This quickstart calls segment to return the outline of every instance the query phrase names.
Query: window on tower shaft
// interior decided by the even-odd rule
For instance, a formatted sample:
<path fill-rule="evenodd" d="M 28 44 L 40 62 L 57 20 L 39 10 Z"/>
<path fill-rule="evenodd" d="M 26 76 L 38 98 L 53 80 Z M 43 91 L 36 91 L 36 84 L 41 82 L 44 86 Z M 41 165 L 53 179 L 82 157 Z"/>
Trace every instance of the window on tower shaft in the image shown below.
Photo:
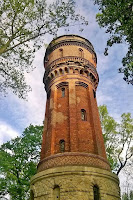
<path fill-rule="evenodd" d="M 59 200 L 60 200 L 60 187 L 56 185 L 53 190 L 54 200 L 58 199 Z"/>
<path fill-rule="evenodd" d="M 81 117 L 82 121 L 86 121 L 87 120 L 86 115 L 86 110 L 82 109 L 81 109 Z"/>
<path fill-rule="evenodd" d="M 96 91 L 93 90 L 93 95 L 95 99 L 96 97 Z"/>
<path fill-rule="evenodd" d="M 34 200 L 34 194 L 32 190 L 30 192 L 30 199 L 33 200 Z"/>
<path fill-rule="evenodd" d="M 59 144 L 60 142 L 60 151 L 61 153 L 65 152 L 65 140 L 60 140 Z"/>
<path fill-rule="evenodd" d="M 61 88 L 62 93 L 62 97 L 65 97 L 65 88 Z"/>
<path fill-rule="evenodd" d="M 94 200 L 100 200 L 99 188 L 96 184 L 95 186 L 94 184 L 93 189 Z"/>

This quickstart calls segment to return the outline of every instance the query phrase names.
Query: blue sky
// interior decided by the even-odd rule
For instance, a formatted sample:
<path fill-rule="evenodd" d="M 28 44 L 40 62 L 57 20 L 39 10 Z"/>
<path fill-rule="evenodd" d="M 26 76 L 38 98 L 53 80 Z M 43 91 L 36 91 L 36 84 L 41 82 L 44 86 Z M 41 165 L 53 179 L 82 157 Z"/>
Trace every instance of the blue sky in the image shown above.
<path fill-rule="evenodd" d="M 98 11 L 97 6 L 94 6 L 92 0 L 79 0 L 77 7 L 77 12 L 86 17 L 89 22 L 89 25 L 85 27 L 83 32 L 79 32 L 80 24 L 74 27 L 70 27 L 69 31 L 62 28 L 58 32 L 58 36 L 65 34 L 77 34 L 88 39 L 92 43 L 97 54 L 98 61 L 97 68 L 99 75 L 100 82 L 97 91 L 97 97 L 98 105 L 106 104 L 110 115 L 114 117 L 118 121 L 120 121 L 120 117 L 122 113 L 127 112 L 131 112 L 133 117 L 133 91 L 132 93 L 133 86 L 129 85 L 122 79 L 123 75 L 118 73 L 118 69 L 121 65 L 121 61 L 127 50 L 127 45 L 125 44 L 115 45 L 109 49 L 109 54 L 106 58 L 104 55 L 104 50 L 108 36 L 109 35 L 105 33 L 105 29 L 99 27 L 95 20 L 95 16 Z M 43 64 L 43 59 L 45 52 L 45 47 L 43 46 L 36 54 L 35 59 L 33 63 L 36 68 L 32 73 L 26 74 L 26 78 L 27 82 L 31 85 L 33 91 L 28 94 L 28 102 L 20 99 L 9 91 L 9 94 L 5 97 L 1 96 L 0 99 L 0 144 L 17 136 L 22 134 L 23 130 L 31 124 L 41 125 L 44 119 L 45 110 L 46 94 L 44 89 L 43 80 L 44 69 Z M 52 36 L 46 35 L 44 39 L 44 43 L 47 44 L 54 38 Z"/>

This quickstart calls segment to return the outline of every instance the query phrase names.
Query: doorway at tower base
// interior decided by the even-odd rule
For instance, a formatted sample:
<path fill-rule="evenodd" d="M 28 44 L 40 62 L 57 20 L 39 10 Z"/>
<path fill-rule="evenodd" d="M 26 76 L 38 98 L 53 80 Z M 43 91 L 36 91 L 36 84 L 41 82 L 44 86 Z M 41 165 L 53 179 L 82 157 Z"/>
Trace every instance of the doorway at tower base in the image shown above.
<path fill-rule="evenodd" d="M 106 170 L 92 167 L 82 166 L 64 166 L 62 167 L 57 167 L 48 169 L 38 173 L 31 179 L 31 199 L 38 200 L 93 200 L 120 200 L 120 196 L 119 181 L 117 176 L 111 172 L 110 172 Z"/>

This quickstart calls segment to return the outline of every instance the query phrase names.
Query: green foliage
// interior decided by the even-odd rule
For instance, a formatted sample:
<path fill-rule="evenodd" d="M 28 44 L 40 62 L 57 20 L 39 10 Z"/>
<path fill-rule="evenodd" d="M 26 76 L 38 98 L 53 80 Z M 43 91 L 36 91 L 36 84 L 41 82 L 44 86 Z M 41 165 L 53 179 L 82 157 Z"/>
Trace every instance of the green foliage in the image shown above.
<path fill-rule="evenodd" d="M 122 168 L 123 169 L 126 166 L 127 162 L 133 155 L 133 145 L 132 147 L 133 139 L 133 120 L 130 113 L 123 113 L 121 116 L 121 122 L 119 123 L 116 122 L 113 118 L 109 116 L 107 109 L 107 108 L 104 104 L 103 106 L 99 106 L 99 110 L 101 123 L 102 127 L 105 144 L 108 160 L 109 160 L 111 167 L 112 170 L 117 173 L 117 176 L 120 172 Z"/>
<path fill-rule="evenodd" d="M 129 200 L 127 192 L 126 194 L 125 192 L 122 196 L 122 200 Z"/>
<path fill-rule="evenodd" d="M 23 133 L 22 137 L 18 137 L 2 145 L 0 149 L 0 175 L 1 173 L 0 182 L 0 198 L 4 197 L 7 194 L 9 194 L 11 199 L 22 200 L 29 199 L 29 193 L 30 179 L 36 172 L 36 167 L 38 162 L 39 162 L 40 157 L 41 139 L 43 126 L 36 126 L 30 125 Z"/>
<path fill-rule="evenodd" d="M 113 118 L 109 116 L 107 109 L 107 108 L 104 104 L 103 106 L 99 106 L 99 110 L 101 123 L 104 139 L 108 160 L 111 166 L 111 169 L 114 170 L 117 166 L 117 157 L 114 153 L 116 146 L 116 144 L 114 143 L 116 136 L 117 132 L 116 131 L 117 125 L 118 125 Z"/>
<path fill-rule="evenodd" d="M 133 191 L 129 191 L 131 192 L 129 194 L 125 193 L 122 195 L 122 200 L 133 200 Z"/>
<path fill-rule="evenodd" d="M 106 28 L 106 32 L 110 34 L 110 37 L 107 42 L 107 47 L 105 50 L 105 55 L 108 55 L 108 47 L 111 47 L 113 44 L 126 43 L 128 44 L 128 51 L 126 55 L 123 59 L 122 61 L 123 65 L 123 67 L 119 68 L 119 73 L 124 73 L 124 77 L 123 79 L 128 83 L 133 84 L 133 39 L 132 35 L 133 31 L 133 4 L 132 0 L 122 1 L 124 0 L 114 0 L 110 1 L 106 0 L 94 0 L 96 5 L 97 3 L 100 11 L 101 12 L 97 14 L 96 18 L 100 26 L 100 27 L 104 27 Z"/>
<path fill-rule="evenodd" d="M 83 24 L 87 24 L 84 18 L 78 14 L 75 14 L 75 4 L 74 0 L 69 0 L 65 1 L 59 0 L 53 1 L 53 3 L 49 4 L 48 0 L 18 0 L 2 0 L 0 6 L 0 92 L 6 94 L 9 88 L 17 95 L 21 98 L 26 98 L 26 93 L 32 89 L 26 84 L 25 79 L 25 72 L 29 72 L 33 69 L 32 64 L 31 66 L 36 51 L 43 46 L 44 42 L 43 42 L 45 34 L 51 34 L 56 36 L 57 32 L 60 27 L 65 27 L 72 23 L 79 21 Z"/>

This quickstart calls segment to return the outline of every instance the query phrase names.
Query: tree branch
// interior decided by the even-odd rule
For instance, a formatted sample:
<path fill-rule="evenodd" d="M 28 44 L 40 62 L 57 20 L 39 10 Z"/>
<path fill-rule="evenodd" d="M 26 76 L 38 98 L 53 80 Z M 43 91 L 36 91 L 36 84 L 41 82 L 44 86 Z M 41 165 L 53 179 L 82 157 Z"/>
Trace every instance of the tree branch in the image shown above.
<path fill-rule="evenodd" d="M 42 35 L 46 34 L 46 32 L 44 33 L 38 34 L 34 36 L 23 41 L 13 46 L 5 51 L 6 52 L 7 52 L 15 48 L 20 45 L 25 43 L 38 37 L 38 36 L 42 36 Z M 0 53 L 1 53 L 1 52 L 0 51 Z"/>

